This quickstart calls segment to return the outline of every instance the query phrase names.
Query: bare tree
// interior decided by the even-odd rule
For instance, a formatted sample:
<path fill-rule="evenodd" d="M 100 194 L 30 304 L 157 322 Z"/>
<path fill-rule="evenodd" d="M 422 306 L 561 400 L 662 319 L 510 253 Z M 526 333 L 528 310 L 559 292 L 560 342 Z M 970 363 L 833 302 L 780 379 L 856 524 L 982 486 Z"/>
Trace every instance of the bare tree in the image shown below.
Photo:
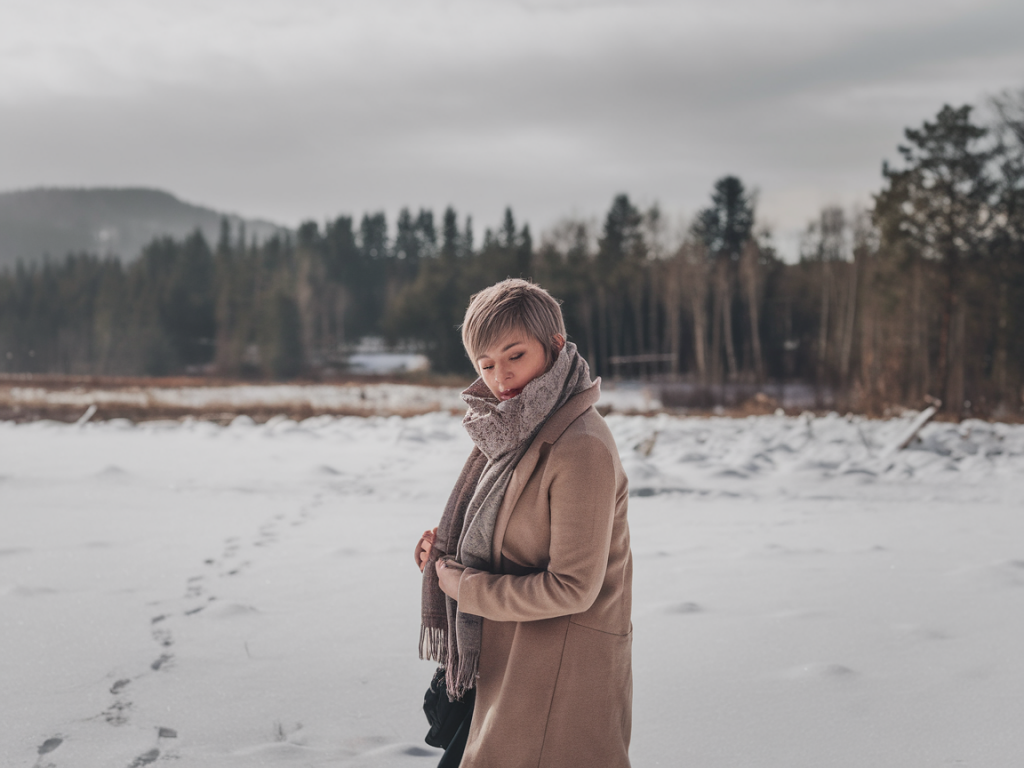
<path fill-rule="evenodd" d="M 701 243 L 690 239 L 681 246 L 678 255 L 680 266 L 679 273 L 690 308 L 693 329 L 694 361 L 699 381 L 703 386 L 710 383 L 710 368 L 708 356 L 708 300 L 710 276 L 710 267 L 705 246 Z"/>
<path fill-rule="evenodd" d="M 753 357 L 753 367 L 754 379 L 758 384 L 762 383 L 765 377 L 765 373 L 760 334 L 760 298 L 761 284 L 760 269 L 761 249 L 755 239 L 751 238 L 743 248 L 740 261 L 740 278 L 745 290 L 750 326 L 751 345 Z"/>

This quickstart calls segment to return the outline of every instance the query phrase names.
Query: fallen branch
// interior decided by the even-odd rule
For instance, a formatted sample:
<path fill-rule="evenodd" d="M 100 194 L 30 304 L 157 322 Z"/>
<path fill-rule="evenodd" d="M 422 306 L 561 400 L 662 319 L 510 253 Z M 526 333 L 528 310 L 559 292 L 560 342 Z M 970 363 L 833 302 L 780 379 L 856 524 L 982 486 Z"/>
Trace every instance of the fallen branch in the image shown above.
<path fill-rule="evenodd" d="M 918 414 L 898 439 L 882 452 L 882 457 L 888 457 L 904 449 L 911 443 L 921 430 L 934 416 L 937 412 L 936 407 L 930 406 Z"/>
<path fill-rule="evenodd" d="M 97 406 L 95 404 L 91 404 L 83 415 L 76 421 L 75 426 L 81 427 L 90 420 L 97 410 Z"/>

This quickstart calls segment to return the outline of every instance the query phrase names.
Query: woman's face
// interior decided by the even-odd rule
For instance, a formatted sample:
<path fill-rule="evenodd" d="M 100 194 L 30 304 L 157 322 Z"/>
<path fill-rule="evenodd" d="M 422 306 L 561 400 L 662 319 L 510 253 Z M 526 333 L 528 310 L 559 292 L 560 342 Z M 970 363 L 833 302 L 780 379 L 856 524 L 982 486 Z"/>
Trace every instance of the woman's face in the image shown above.
<path fill-rule="evenodd" d="M 500 401 L 508 400 L 517 396 L 528 383 L 548 370 L 551 361 L 549 348 L 527 332 L 514 330 L 498 340 L 482 353 L 476 361 L 478 371 L 492 393 Z M 555 335 L 554 340 L 556 347 L 560 350 L 565 343 L 562 335 Z"/>

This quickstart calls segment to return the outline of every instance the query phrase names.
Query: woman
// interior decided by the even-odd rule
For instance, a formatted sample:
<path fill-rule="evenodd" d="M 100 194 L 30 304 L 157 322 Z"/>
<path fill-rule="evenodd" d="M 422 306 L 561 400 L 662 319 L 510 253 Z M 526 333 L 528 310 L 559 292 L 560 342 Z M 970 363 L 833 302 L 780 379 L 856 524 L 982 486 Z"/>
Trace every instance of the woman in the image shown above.
<path fill-rule="evenodd" d="M 475 688 L 475 704 L 460 764 L 454 742 L 441 762 L 471 768 L 509 768 L 628 767 L 632 691 L 630 622 L 632 566 L 627 519 L 627 483 L 611 433 L 594 406 L 600 395 L 600 380 L 591 381 L 587 364 L 567 338 L 559 305 L 544 289 L 523 280 L 505 280 L 473 296 L 462 329 L 463 343 L 480 376 L 462 395 L 469 407 L 463 422 L 475 445 L 450 497 L 438 528 L 424 533 L 414 553 L 424 576 L 420 657 L 436 659 L 446 669 L 449 694 L 459 698 Z"/>

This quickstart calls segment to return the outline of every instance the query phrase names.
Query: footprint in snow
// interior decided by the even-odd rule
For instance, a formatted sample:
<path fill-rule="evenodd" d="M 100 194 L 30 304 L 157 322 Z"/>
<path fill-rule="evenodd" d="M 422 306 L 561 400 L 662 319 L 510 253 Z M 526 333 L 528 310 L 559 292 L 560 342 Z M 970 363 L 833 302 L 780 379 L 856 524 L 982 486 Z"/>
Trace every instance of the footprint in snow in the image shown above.
<path fill-rule="evenodd" d="M 156 641 L 166 648 L 170 648 L 174 643 L 174 639 L 171 635 L 171 630 L 156 629 L 151 633 Z"/>
<path fill-rule="evenodd" d="M 38 747 L 37 752 L 40 755 L 47 754 L 57 749 L 63 742 L 63 738 L 59 737 L 52 737 L 47 739 Z"/>
<path fill-rule="evenodd" d="M 196 576 L 188 578 L 185 597 L 188 598 L 201 596 L 204 591 L 202 584 L 204 577 L 202 576 Z"/>
<path fill-rule="evenodd" d="M 128 721 L 128 714 L 132 707 L 131 702 L 117 700 L 101 714 L 108 724 L 115 726 L 120 726 L 125 725 Z"/>
<path fill-rule="evenodd" d="M 402 750 L 404 754 L 417 757 L 436 757 L 436 752 L 429 751 L 417 746 L 411 746 L 413 747 L 408 747 Z"/>
<path fill-rule="evenodd" d="M 228 603 L 221 606 L 213 612 L 214 617 L 221 619 L 243 616 L 249 616 L 260 612 L 258 609 L 251 605 L 235 603 Z"/>
<path fill-rule="evenodd" d="M 122 478 L 126 477 L 130 474 L 117 465 L 108 465 L 103 469 L 95 473 L 94 477 L 101 478 Z"/>
<path fill-rule="evenodd" d="M 259 538 L 254 542 L 254 546 L 262 547 L 275 542 L 279 539 L 276 532 L 276 526 L 273 524 L 267 524 L 259 529 Z"/>
<path fill-rule="evenodd" d="M 47 760 L 44 761 L 45 756 L 57 749 L 63 742 L 63 737 L 52 737 L 45 740 L 37 749 L 38 756 L 31 768 L 56 768 L 56 764 Z"/>
<path fill-rule="evenodd" d="M 155 762 L 160 756 L 160 749 L 155 748 L 135 758 L 128 766 L 128 768 L 141 768 L 141 767 Z"/>
<path fill-rule="evenodd" d="M 704 608 L 696 602 L 686 602 L 674 605 L 668 608 L 666 612 L 670 614 L 694 614 L 704 612 Z"/>
<path fill-rule="evenodd" d="M 115 726 L 125 725 L 129 719 L 128 715 L 133 706 L 131 702 L 123 699 L 119 696 L 131 682 L 129 678 L 120 678 L 113 683 L 109 690 L 110 693 L 117 697 L 109 707 L 100 714 L 108 724 Z"/>
<path fill-rule="evenodd" d="M 173 656 L 170 654 L 161 654 L 158 658 L 151 663 L 151 670 L 157 671 L 165 667 L 173 660 Z"/>

